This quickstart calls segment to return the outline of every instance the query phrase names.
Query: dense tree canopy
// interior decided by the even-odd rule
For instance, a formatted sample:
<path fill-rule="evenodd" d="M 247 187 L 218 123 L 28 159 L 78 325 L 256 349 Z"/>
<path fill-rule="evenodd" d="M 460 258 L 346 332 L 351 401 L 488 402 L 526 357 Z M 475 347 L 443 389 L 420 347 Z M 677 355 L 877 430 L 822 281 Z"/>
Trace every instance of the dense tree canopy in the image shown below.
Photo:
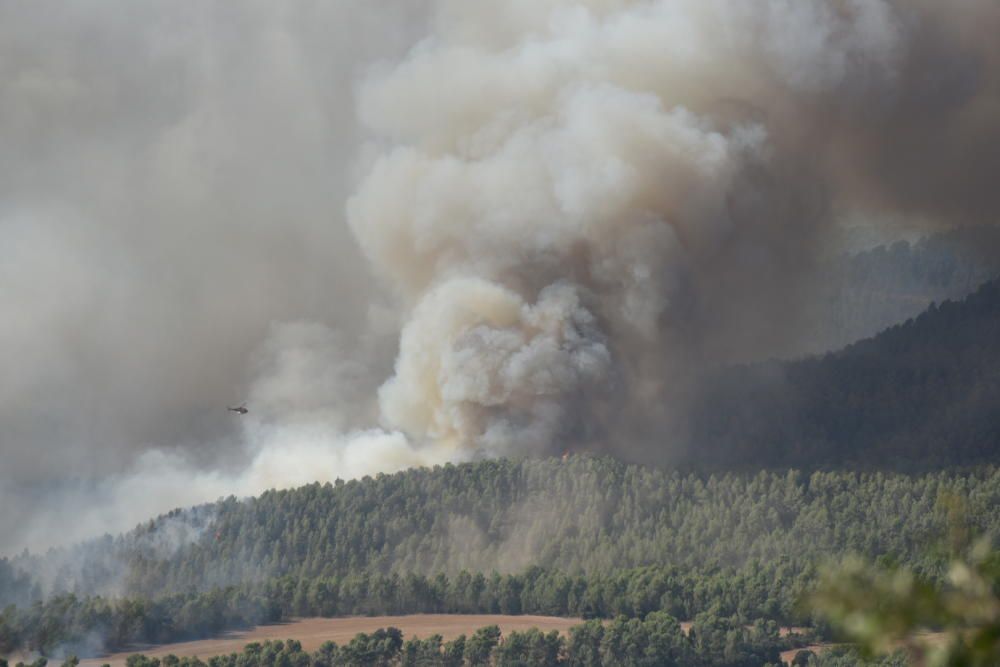
<path fill-rule="evenodd" d="M 969 472 L 942 472 L 913 475 L 876 472 L 778 472 L 694 474 L 626 464 L 603 458 L 571 457 L 567 460 L 492 461 L 414 470 L 332 485 L 314 484 L 292 490 L 269 492 L 248 501 L 224 500 L 210 509 L 200 508 L 192 521 L 201 528 L 169 551 L 148 549 L 152 535 L 187 519 L 184 511 L 156 519 L 121 538 L 101 540 L 78 549 L 13 560 L 18 569 L 50 573 L 50 592 L 105 593 L 150 596 L 292 576 L 303 579 L 379 574 L 455 574 L 462 571 L 518 573 L 533 565 L 570 573 L 603 573 L 652 565 L 700 571 L 768 565 L 796 576 L 822 557 L 849 550 L 877 557 L 888 554 L 909 562 L 929 558 L 925 549 L 945 527 L 945 516 L 936 510 L 942 493 L 964 497 L 980 533 L 998 533 L 1000 518 L 993 510 L 1000 502 L 1000 471 L 991 467 Z"/>

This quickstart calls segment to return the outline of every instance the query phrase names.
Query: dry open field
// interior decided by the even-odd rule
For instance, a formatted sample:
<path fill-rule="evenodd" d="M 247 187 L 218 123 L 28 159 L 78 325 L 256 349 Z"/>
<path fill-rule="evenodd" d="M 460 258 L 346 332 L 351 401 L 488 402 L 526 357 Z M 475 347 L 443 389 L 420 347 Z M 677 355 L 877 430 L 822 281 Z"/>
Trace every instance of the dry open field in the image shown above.
<path fill-rule="evenodd" d="M 536 627 L 543 631 L 557 630 L 565 634 L 571 626 L 581 623 L 582 619 L 540 616 L 467 615 L 426 614 L 422 615 L 303 619 L 287 623 L 259 626 L 251 630 L 227 633 L 217 638 L 148 647 L 140 647 L 135 650 L 113 654 L 102 658 L 88 659 L 81 662 L 82 667 L 97 667 L 107 663 L 114 667 L 124 667 L 127 656 L 137 651 L 156 658 L 171 654 L 179 656 L 198 656 L 204 659 L 217 655 L 240 652 L 246 644 L 254 641 L 294 639 L 300 641 L 306 650 L 314 651 L 326 640 L 344 644 L 361 632 L 372 632 L 380 628 L 397 627 L 408 637 L 426 637 L 436 633 L 449 640 L 461 634 L 469 635 L 480 627 L 497 624 L 504 633 Z M 806 647 L 818 653 L 830 646 L 825 644 Z M 790 661 L 797 649 L 782 653 L 782 660 Z M 790 631 L 803 631 L 803 628 L 781 628 L 781 634 L 785 636 Z M 692 623 L 684 622 L 680 624 L 685 633 L 689 631 Z"/>
<path fill-rule="evenodd" d="M 310 618 L 282 624 L 260 626 L 247 631 L 229 633 L 217 638 L 149 647 L 133 651 L 114 654 L 103 658 L 83 660 L 80 664 L 86 667 L 96 667 L 106 663 L 116 667 L 123 667 L 128 654 L 139 652 L 152 656 L 163 656 L 171 653 L 178 656 L 196 656 L 206 659 L 212 656 L 241 651 L 245 644 L 256 641 L 294 639 L 300 641 L 306 650 L 313 651 L 329 639 L 343 645 L 360 632 L 368 632 L 392 626 L 400 629 L 406 637 L 425 637 L 438 633 L 448 640 L 464 633 L 468 635 L 480 627 L 497 624 L 504 633 L 536 627 L 545 632 L 552 630 L 566 632 L 569 627 L 581 623 L 581 619 L 538 616 L 470 615 L 426 615 L 334 618 Z"/>

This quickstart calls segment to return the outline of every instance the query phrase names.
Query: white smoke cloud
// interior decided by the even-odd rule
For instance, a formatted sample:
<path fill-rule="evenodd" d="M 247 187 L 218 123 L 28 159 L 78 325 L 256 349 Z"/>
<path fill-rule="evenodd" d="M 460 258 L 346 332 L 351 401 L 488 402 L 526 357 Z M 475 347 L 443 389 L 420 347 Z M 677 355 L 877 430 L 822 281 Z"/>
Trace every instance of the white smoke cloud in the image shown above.
<path fill-rule="evenodd" d="M 46 499 L 55 510 L 35 518 L 21 539 L 34 550 L 70 545 L 106 533 L 129 529 L 166 510 L 209 502 L 228 497 L 246 498 L 274 488 L 290 488 L 316 482 L 332 482 L 337 479 L 352 479 L 383 472 L 389 473 L 417 466 L 435 465 L 453 459 L 453 453 L 430 449 L 415 451 L 401 434 L 376 430 L 337 434 L 325 424 L 304 424 L 280 429 L 248 429 L 247 436 L 254 454 L 245 468 L 233 471 L 203 468 L 182 454 L 159 449 L 147 451 L 125 472 L 102 481 L 101 488 L 66 488 Z"/>
<path fill-rule="evenodd" d="M 102 480 L 99 486 L 65 485 L 48 493 L 43 500 L 51 510 L 34 517 L 21 539 L 35 550 L 72 544 L 103 533 L 127 530 L 160 513 L 231 496 L 246 498 L 274 488 L 290 488 L 316 482 L 329 482 L 460 460 L 462 455 L 444 446 L 415 448 L 401 432 L 372 428 L 376 385 L 362 344 L 353 345 L 345 336 L 317 323 L 294 322 L 274 325 L 256 355 L 257 376 L 249 394 L 250 413 L 240 417 L 241 453 L 230 466 L 207 466 L 183 450 L 151 449 L 142 453 L 126 470 Z"/>
<path fill-rule="evenodd" d="M 403 332 L 395 376 L 380 389 L 380 403 L 385 421 L 425 441 L 446 445 L 459 451 L 474 443 L 484 452 L 502 454 L 544 446 L 560 435 L 571 415 L 567 413 L 567 397 L 600 392 L 611 370 L 611 358 L 592 314 L 580 303 L 580 295 L 571 284 L 557 283 L 544 288 L 535 304 L 526 303 L 517 293 L 485 280 L 457 279 L 444 283 L 422 300 Z"/>

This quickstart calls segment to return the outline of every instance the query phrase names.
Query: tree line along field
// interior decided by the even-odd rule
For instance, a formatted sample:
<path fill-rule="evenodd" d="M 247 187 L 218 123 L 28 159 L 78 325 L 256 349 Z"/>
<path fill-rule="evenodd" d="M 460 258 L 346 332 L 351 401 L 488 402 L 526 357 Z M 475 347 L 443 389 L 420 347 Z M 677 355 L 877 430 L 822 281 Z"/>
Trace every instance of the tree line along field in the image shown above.
<path fill-rule="evenodd" d="M 351 664 L 353 656 L 364 665 L 373 662 L 370 647 L 381 636 L 392 636 L 392 628 L 398 629 L 405 640 L 394 659 L 400 664 L 434 665 L 463 664 L 466 639 L 481 628 L 496 626 L 501 632 L 491 658 L 511 660 L 516 654 L 523 664 L 544 664 L 543 657 L 556 664 L 588 663 L 583 654 L 606 662 L 614 662 L 613 651 L 622 659 L 636 656 L 620 655 L 623 646 L 633 654 L 639 651 L 647 662 L 668 663 L 670 643 L 650 650 L 648 634 L 641 631 L 653 627 L 666 628 L 673 635 L 676 631 L 672 625 L 604 623 L 599 630 L 592 622 L 585 628 L 581 619 L 524 615 L 517 616 L 445 614 L 417 614 L 402 616 L 328 618 L 309 618 L 281 624 L 259 626 L 249 631 L 233 632 L 211 639 L 161 645 L 141 650 L 141 658 L 133 651 L 81 660 L 80 667 L 126 667 L 137 664 L 167 665 L 196 664 L 195 659 L 208 662 L 220 655 L 215 664 L 229 660 L 232 654 L 254 654 L 259 664 L 270 664 L 282 661 L 278 654 L 311 654 L 311 665 L 334 664 Z M 789 645 L 780 655 L 782 662 L 790 663 L 805 650 L 817 656 L 825 652 L 824 665 L 843 652 L 836 645 L 807 645 L 801 628 L 781 628 L 778 640 L 773 637 L 765 625 L 755 636 L 769 645 Z M 690 639 L 694 623 L 679 623 L 680 630 Z M 707 639 L 703 637 L 701 643 L 703 653 Z M 335 651 L 328 642 L 339 645 Z M 554 630 L 559 639 L 551 638 Z"/>
<path fill-rule="evenodd" d="M 121 654 L 81 662 L 82 667 L 239 667 L 287 665 L 306 667 L 389 665 L 405 667 L 461 667 L 530 665 L 539 667 L 619 665 L 659 667 L 709 667 L 722 664 L 734 667 L 787 664 L 820 667 L 840 667 L 861 665 L 861 656 L 851 648 L 832 646 L 779 650 L 783 646 L 800 644 L 798 638 L 775 636 L 773 627 L 758 624 L 750 628 L 734 628 L 712 623 L 680 624 L 663 612 L 653 612 L 641 620 L 619 618 L 610 622 L 590 621 L 569 627 L 564 621 L 557 629 L 512 629 L 515 617 L 504 617 L 506 629 L 494 624 L 448 636 L 435 632 L 420 632 L 423 617 L 408 617 L 400 619 L 415 632 L 408 634 L 393 626 L 360 633 L 344 641 L 319 641 L 308 632 L 305 639 L 248 641 L 240 650 L 226 650 L 233 642 L 208 641 L 160 647 L 155 654 Z M 906 664 L 903 654 L 897 653 L 881 660 L 864 664 L 898 667 Z M 458 616 L 448 627 L 457 628 L 488 617 Z M 365 619 L 341 619 L 333 622 L 365 625 Z M 295 624 L 287 628 L 294 637 Z M 340 640 L 337 631 L 328 633 Z M 374 622 L 388 619 L 366 619 Z"/>
<path fill-rule="evenodd" d="M 180 657 L 200 657 L 203 661 L 218 655 L 238 654 L 247 644 L 292 640 L 300 643 L 303 651 L 313 653 L 329 640 L 341 646 L 349 644 L 359 634 L 374 635 L 379 630 L 397 628 L 405 639 L 425 639 L 437 635 L 445 642 L 454 640 L 461 636 L 471 636 L 478 628 L 496 625 L 505 636 L 535 628 L 546 635 L 554 630 L 565 637 L 570 628 L 581 623 L 580 619 L 523 615 L 515 616 L 493 615 L 416 614 L 401 616 L 359 616 L 339 618 L 308 618 L 286 623 L 260 626 L 248 631 L 234 632 L 210 639 L 163 645 L 141 651 L 146 657 L 164 659 L 168 654 Z M 122 652 L 115 654 L 80 661 L 83 667 L 98 667 L 104 663 L 113 667 L 123 667 L 131 653 Z"/>
<path fill-rule="evenodd" d="M 397 628 L 389 627 L 358 635 L 341 643 L 327 641 L 311 649 L 296 639 L 249 643 L 242 651 L 212 655 L 204 660 L 187 656 L 163 655 L 159 656 L 131 655 L 125 663 L 128 667 L 207 666 L 294 665 L 321 667 L 337 665 L 390 665 L 458 667 L 488 665 L 631 665 L 703 667 L 718 664 L 719 657 L 734 667 L 778 663 L 784 642 L 766 625 L 738 629 L 702 623 L 684 630 L 676 620 L 661 612 L 653 612 L 641 620 L 620 618 L 607 623 L 595 621 L 575 625 L 565 632 L 554 629 L 547 632 L 534 628 L 502 632 L 498 625 L 489 625 L 447 639 L 438 633 L 419 636 L 406 636 Z"/>

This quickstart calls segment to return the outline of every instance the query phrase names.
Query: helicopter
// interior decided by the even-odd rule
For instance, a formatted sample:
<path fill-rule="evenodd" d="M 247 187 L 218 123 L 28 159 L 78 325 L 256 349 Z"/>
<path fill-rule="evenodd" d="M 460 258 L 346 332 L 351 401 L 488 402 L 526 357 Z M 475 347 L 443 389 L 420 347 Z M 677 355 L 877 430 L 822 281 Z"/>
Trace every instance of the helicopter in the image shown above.
<path fill-rule="evenodd" d="M 237 407 L 227 407 L 227 410 L 235 412 L 241 415 L 244 415 L 248 413 L 248 410 L 245 403 L 244 403 Z"/>

